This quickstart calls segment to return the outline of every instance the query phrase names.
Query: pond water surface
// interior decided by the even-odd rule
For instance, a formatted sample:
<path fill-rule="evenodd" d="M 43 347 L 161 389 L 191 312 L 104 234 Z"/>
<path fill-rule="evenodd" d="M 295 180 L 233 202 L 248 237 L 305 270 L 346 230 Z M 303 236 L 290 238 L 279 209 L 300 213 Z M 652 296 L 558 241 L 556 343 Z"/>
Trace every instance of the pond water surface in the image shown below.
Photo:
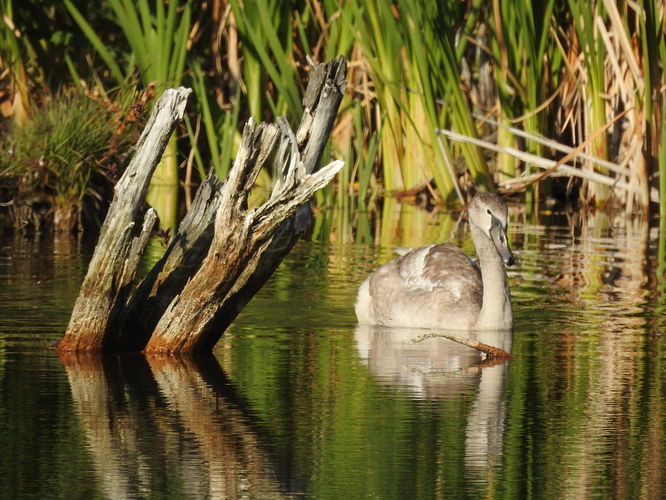
<path fill-rule="evenodd" d="M 356 288 L 370 270 L 391 257 L 394 247 L 452 240 L 473 251 L 463 225 L 445 215 L 395 213 L 353 231 L 333 220 L 321 222 L 312 241 L 300 243 L 221 340 L 211 356 L 194 359 L 72 356 L 61 359 L 50 347 L 64 332 L 89 257 L 56 241 L 3 235 L 0 251 L 0 498 L 462 498 L 663 498 L 666 493 L 666 375 L 664 258 L 658 259 L 659 230 L 634 221 L 611 221 L 605 216 L 548 218 L 547 225 L 526 223 L 517 209 L 513 211 L 509 237 L 519 262 L 510 272 L 515 322 L 513 336 L 496 339 L 516 355 L 504 363 L 484 361 L 475 351 L 443 338 L 420 340 L 414 330 L 357 328 L 353 310 Z"/>

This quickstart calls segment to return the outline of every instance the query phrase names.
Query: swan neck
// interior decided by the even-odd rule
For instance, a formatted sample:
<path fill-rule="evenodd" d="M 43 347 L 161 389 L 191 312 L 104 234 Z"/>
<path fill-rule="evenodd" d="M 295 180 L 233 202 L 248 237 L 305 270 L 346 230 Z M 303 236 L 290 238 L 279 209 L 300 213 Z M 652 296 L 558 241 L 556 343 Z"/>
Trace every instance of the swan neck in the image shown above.
<path fill-rule="evenodd" d="M 512 327 L 512 313 L 508 280 L 503 262 L 492 241 L 481 229 L 471 224 L 472 235 L 479 260 L 483 286 L 483 293 L 482 306 L 476 324 L 476 328 L 489 329 L 506 329 Z"/>

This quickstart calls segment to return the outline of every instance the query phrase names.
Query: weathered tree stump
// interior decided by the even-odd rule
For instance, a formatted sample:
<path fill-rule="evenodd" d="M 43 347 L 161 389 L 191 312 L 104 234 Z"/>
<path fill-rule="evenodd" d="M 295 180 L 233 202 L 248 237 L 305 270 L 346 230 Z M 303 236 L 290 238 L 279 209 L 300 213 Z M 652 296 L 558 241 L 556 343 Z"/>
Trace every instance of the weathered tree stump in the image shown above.
<path fill-rule="evenodd" d="M 136 155 L 115 189 L 116 193 L 65 335 L 59 345 L 59 351 L 93 350 L 186 353 L 211 349 L 242 308 L 267 280 L 298 239 L 310 228 L 311 216 L 308 201 L 317 189 L 324 187 L 342 167 L 343 163 L 337 160 L 315 172 L 331 130 L 345 87 L 346 61 L 339 57 L 314 69 L 303 100 L 305 111 L 296 135 L 280 118 L 277 124 L 256 124 L 251 120 L 246 124 L 238 154 L 227 179 L 221 184 L 212 175 L 200 188 L 190 210 L 162 258 L 136 288 L 131 287 L 138 264 L 155 221 L 154 211 L 148 210 L 140 230 L 138 221 L 145 191 L 155 166 L 175 125 L 181 118 L 189 91 L 185 89 L 167 91 L 159 101 L 139 142 Z M 248 209 L 248 195 L 259 172 L 265 165 L 274 167 L 276 182 L 269 199 L 258 207 Z M 175 110 L 166 118 L 166 109 Z"/>
<path fill-rule="evenodd" d="M 81 351 L 102 350 L 117 326 L 116 322 L 128 296 L 131 284 L 135 277 L 137 267 L 157 218 L 156 212 L 151 208 L 142 217 L 141 212 L 149 182 L 169 138 L 178 123 L 182 118 L 191 89 L 167 89 L 158 101 L 138 142 L 136 152 L 126 170 L 114 189 L 114 198 L 102 227 L 99 239 L 75 304 L 67 330 L 58 347 L 62 351 Z"/>
<path fill-rule="evenodd" d="M 179 226 L 177 233 L 168 246 L 163 257 L 153 266 L 134 292 L 121 314 L 119 334 L 111 339 L 110 350 L 130 352 L 143 350 L 161 316 L 175 296 L 180 292 L 187 281 L 196 273 L 207 253 L 213 237 L 215 215 L 219 207 L 220 193 L 219 189 L 220 185 L 212 172 L 200 187 L 188 212 Z"/>
<path fill-rule="evenodd" d="M 273 238 L 282 223 L 291 217 L 316 191 L 327 184 L 343 165 L 338 160 L 310 175 L 304 174 L 294 136 L 288 128 L 267 124 L 256 126 L 251 120 L 246 126 L 236 163 L 224 185 L 215 223 L 215 233 L 211 247 L 200 269 L 171 303 L 158 323 L 146 347 L 146 351 L 191 352 L 212 347 L 221 335 L 221 326 L 225 324 L 224 305 L 251 282 L 261 263 L 261 257 L 269 248 Z M 274 155 L 279 147 L 293 140 L 293 148 L 286 159 L 291 164 L 287 175 L 277 183 L 269 200 L 258 208 L 247 209 L 247 198 L 251 187 L 264 163 Z"/>

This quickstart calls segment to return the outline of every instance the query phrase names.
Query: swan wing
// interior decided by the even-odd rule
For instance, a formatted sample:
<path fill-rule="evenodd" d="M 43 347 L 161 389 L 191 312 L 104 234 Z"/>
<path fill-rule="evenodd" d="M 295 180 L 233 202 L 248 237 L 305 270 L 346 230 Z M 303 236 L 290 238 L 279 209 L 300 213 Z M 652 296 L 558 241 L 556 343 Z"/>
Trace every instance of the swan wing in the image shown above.
<path fill-rule="evenodd" d="M 477 314 L 482 302 L 483 287 L 479 271 L 461 250 L 449 243 L 418 248 L 383 265 L 369 277 L 368 289 L 377 323 L 392 326 L 438 327 L 453 321 L 457 325 L 461 326 L 469 323 L 470 319 Z"/>
<path fill-rule="evenodd" d="M 483 287 L 479 268 L 463 251 L 451 244 L 438 244 L 417 249 L 397 260 L 399 273 L 407 288 L 415 290 L 436 291 L 441 293 L 447 290 L 450 294 L 452 301 L 463 300 L 469 302 L 481 302 Z"/>

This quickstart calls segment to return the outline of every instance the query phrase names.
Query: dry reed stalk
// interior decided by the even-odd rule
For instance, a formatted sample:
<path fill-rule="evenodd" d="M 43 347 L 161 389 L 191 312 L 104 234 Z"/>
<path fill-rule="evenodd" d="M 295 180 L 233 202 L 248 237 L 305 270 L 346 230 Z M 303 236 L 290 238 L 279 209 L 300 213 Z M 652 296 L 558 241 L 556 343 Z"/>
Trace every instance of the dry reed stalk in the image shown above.
<path fill-rule="evenodd" d="M 514 181 L 508 181 L 509 184 L 522 180 L 528 184 L 541 180 L 547 176 L 557 174 L 580 178 L 592 182 L 640 195 L 638 188 L 630 183 L 594 171 L 578 169 L 563 162 L 575 156 L 577 149 L 568 154 L 563 160 L 557 161 L 547 159 L 509 147 L 498 146 L 490 142 L 465 136 L 445 129 L 437 129 L 443 134 L 455 141 L 468 142 L 488 150 L 511 155 L 525 162 L 540 168 L 547 169 L 547 171 L 524 178 L 518 178 Z M 659 202 L 657 191 L 653 190 L 649 193 L 652 201 Z M 524 189 L 526 185 L 511 190 L 516 191 Z M 583 148 L 585 143 L 578 147 Z"/>
<path fill-rule="evenodd" d="M 617 151 L 616 157 L 618 162 L 626 168 L 629 183 L 635 187 L 635 191 L 628 192 L 624 203 L 628 213 L 633 213 L 634 195 L 638 198 L 637 204 L 646 212 L 650 201 L 648 173 L 644 155 L 640 154 L 645 142 L 646 124 L 641 111 L 641 103 L 645 94 L 645 84 L 642 73 L 637 62 L 616 5 L 604 0 L 604 4 L 609 14 L 610 28 L 606 26 L 599 16 L 596 20 L 596 26 L 607 51 L 606 70 L 606 78 L 609 83 L 608 97 L 608 108 L 612 114 L 623 108 L 628 111 L 626 120 L 616 124 L 612 137 L 616 137 L 614 146 Z"/>
<path fill-rule="evenodd" d="M 628 176 L 628 172 L 622 166 L 607 160 L 595 157 L 571 147 L 553 140 L 545 138 L 505 124 L 476 114 L 475 118 L 497 127 L 505 129 L 516 136 L 525 138 L 543 145 L 547 147 L 564 153 L 568 155 L 575 152 L 575 159 L 583 161 L 587 161 L 594 164 L 597 164 L 617 174 Z"/>

